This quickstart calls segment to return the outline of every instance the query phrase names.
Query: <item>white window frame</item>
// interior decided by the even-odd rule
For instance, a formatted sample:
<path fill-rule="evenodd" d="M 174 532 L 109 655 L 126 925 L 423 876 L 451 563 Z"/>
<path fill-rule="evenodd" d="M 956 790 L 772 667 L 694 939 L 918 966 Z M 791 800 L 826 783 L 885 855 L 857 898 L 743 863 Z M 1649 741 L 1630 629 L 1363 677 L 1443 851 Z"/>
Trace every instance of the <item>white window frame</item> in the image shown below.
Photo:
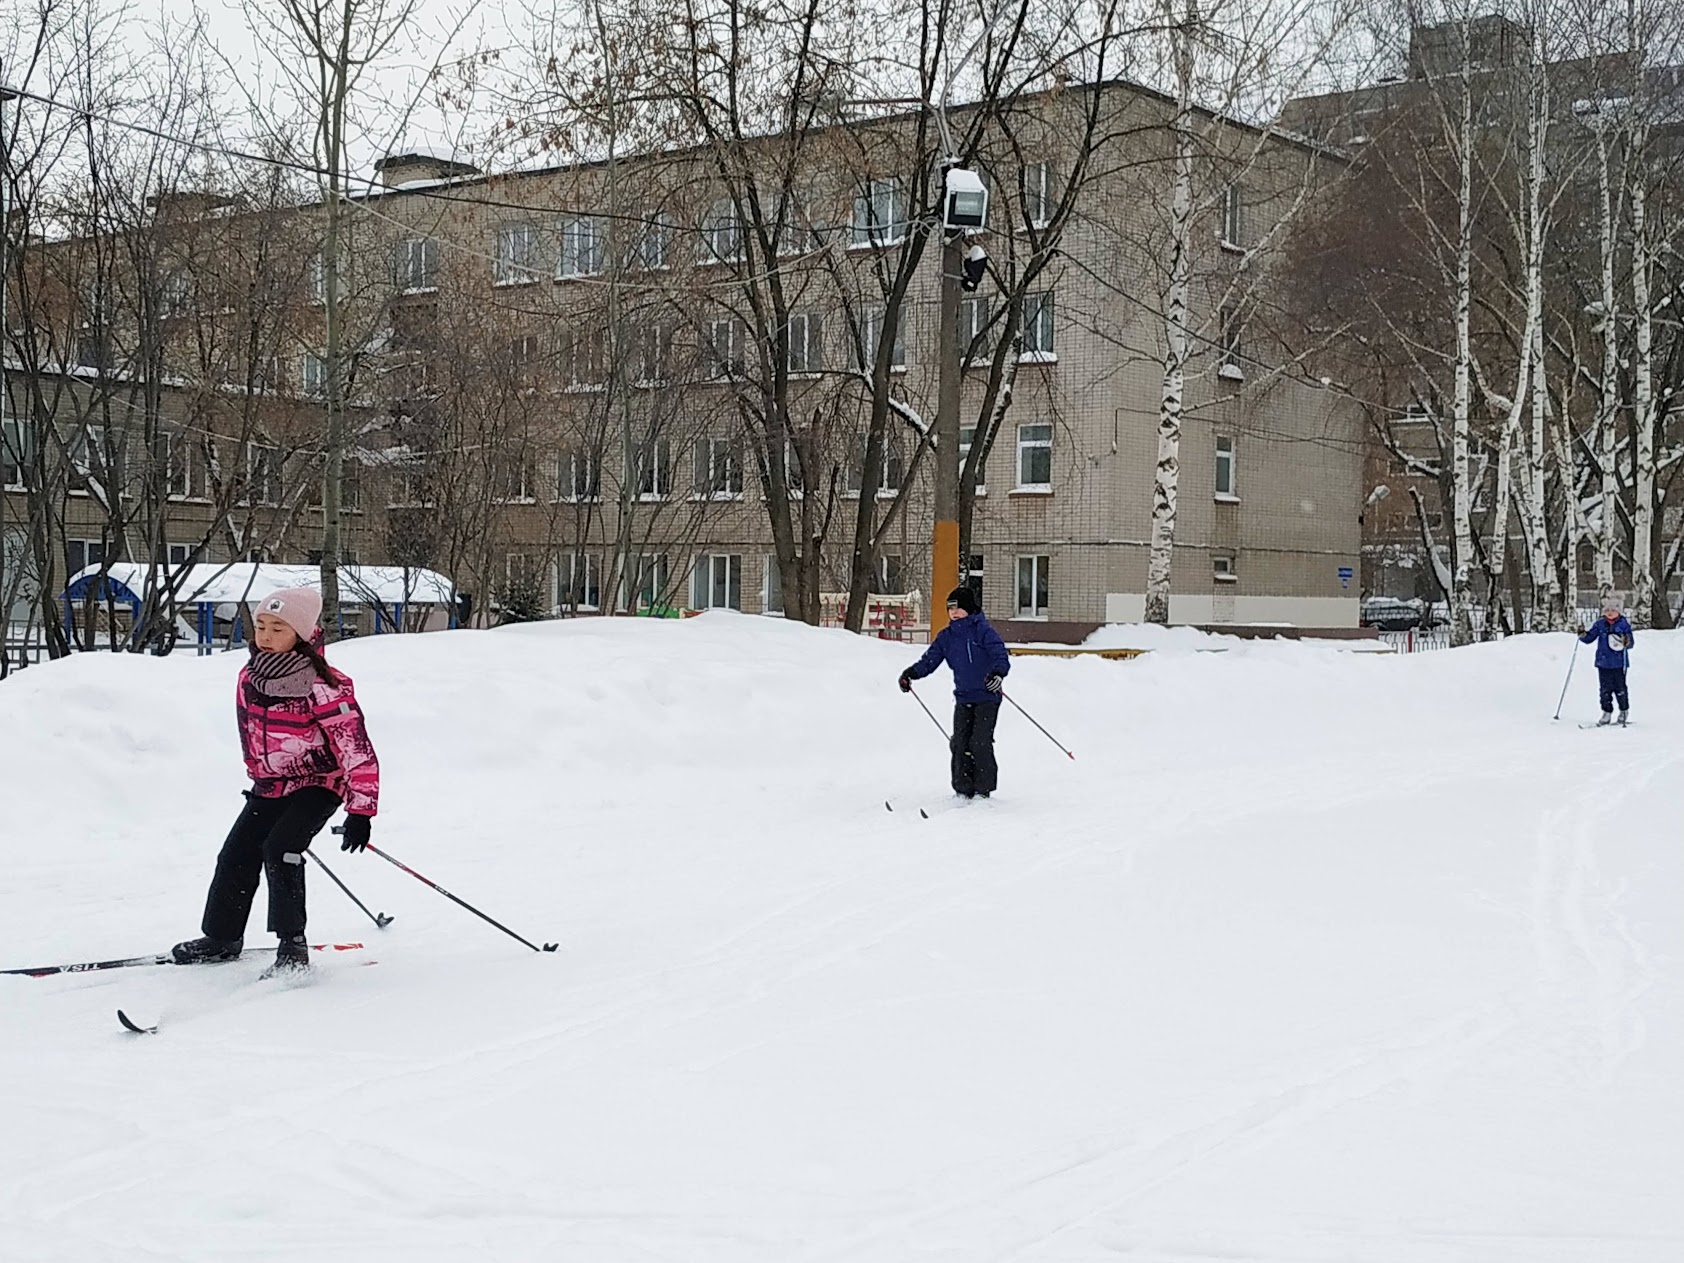
<path fill-rule="evenodd" d="M 307 263 L 305 282 L 307 299 L 311 305 L 322 306 L 326 303 L 325 253 L 318 249 L 311 257 Z"/>
<path fill-rule="evenodd" d="M 602 560 L 600 554 L 586 550 L 563 552 L 557 559 L 555 570 L 556 592 L 555 607 L 576 612 L 598 612 L 602 607 Z M 574 584 L 577 569 L 583 571 L 578 604 L 573 604 Z"/>
<path fill-rule="evenodd" d="M 1223 554 L 1212 554 L 1213 581 L 1217 583 L 1237 583 L 1239 578 L 1237 571 L 1237 562 L 1234 557 Z"/>
<path fill-rule="evenodd" d="M 700 501 L 730 502 L 743 499 L 744 487 L 741 451 L 735 439 L 704 436 L 695 441 L 695 487 L 692 499 Z"/>
<path fill-rule="evenodd" d="M 106 546 L 103 540 L 82 538 L 66 538 L 64 542 L 67 571 L 67 578 L 73 576 L 90 567 L 102 566 L 105 561 Z M 71 565 L 71 551 L 73 547 L 80 548 L 82 555 L 82 566 Z M 99 555 L 96 559 L 91 556 L 97 550 Z"/>
<path fill-rule="evenodd" d="M 978 426 L 960 426 L 957 452 L 959 473 L 962 478 L 964 466 L 974 445 Z M 979 479 L 973 492 L 979 497 L 987 495 L 986 474 L 986 466 L 979 470 Z"/>
<path fill-rule="evenodd" d="M 791 314 L 787 335 L 787 371 L 792 376 L 812 377 L 822 374 L 822 323 L 818 313 L 809 311 Z"/>
<path fill-rule="evenodd" d="M 672 327 L 658 323 L 647 323 L 637 327 L 634 336 L 634 353 L 636 357 L 637 374 L 634 384 L 646 387 L 657 386 L 671 380 Z"/>
<path fill-rule="evenodd" d="M 1243 355 L 1242 343 L 1244 323 L 1237 307 L 1229 303 L 1220 309 L 1218 315 L 1218 339 L 1219 361 L 1218 376 L 1224 380 L 1244 381 L 1244 370 L 1241 362 Z"/>
<path fill-rule="evenodd" d="M 741 610 L 741 584 L 742 554 L 698 554 L 692 578 L 692 608 L 700 610 L 711 609 L 724 609 Z M 722 589 L 723 597 L 716 600 Z M 731 603 L 734 590 L 735 604 Z"/>
<path fill-rule="evenodd" d="M 493 284 L 500 287 L 532 284 L 538 282 L 539 231 L 532 223 L 513 223 L 499 226 L 496 231 L 496 246 L 493 264 Z"/>
<path fill-rule="evenodd" d="M 563 455 L 558 462 L 558 498 L 561 502 L 577 504 L 600 503 L 602 498 L 601 491 L 602 470 L 599 455 L 595 452 L 574 450 Z"/>
<path fill-rule="evenodd" d="M 850 249 L 868 249 L 892 246 L 904 241 L 908 231 L 907 200 L 903 181 L 899 177 L 873 178 L 866 184 L 864 192 L 855 195 L 850 234 Z"/>
<path fill-rule="evenodd" d="M 672 217 L 666 211 L 656 211 L 645 220 L 634 253 L 639 267 L 646 271 L 663 271 L 670 267 L 674 225 Z"/>
<path fill-rule="evenodd" d="M 35 426 L 24 417 L 6 417 L 0 425 L 0 446 L 4 446 L 0 458 L 0 484 L 4 489 L 20 491 L 27 489 L 27 470 L 34 457 Z"/>
<path fill-rule="evenodd" d="M 990 360 L 993 354 L 992 307 L 990 295 L 965 295 L 960 300 L 958 342 L 965 367 L 981 366 Z"/>
<path fill-rule="evenodd" d="M 108 472 L 103 469 L 106 459 L 105 445 L 106 439 L 106 426 L 95 424 L 84 424 L 77 429 L 70 439 L 68 453 L 71 467 L 81 480 L 101 478 Z M 88 495 L 88 490 L 80 487 L 71 487 L 69 493 L 73 495 Z"/>
<path fill-rule="evenodd" d="M 435 293 L 438 287 L 438 240 L 428 237 L 408 237 L 401 240 L 398 247 L 397 283 L 399 291 L 404 294 Z"/>
<path fill-rule="evenodd" d="M 1039 421 L 1018 424 L 1016 433 L 1015 494 L 1050 494 L 1053 489 L 1053 465 L 1054 427 L 1052 423 Z M 1045 453 L 1046 476 L 1044 480 L 1030 480 L 1026 466 L 1036 453 Z"/>
<path fill-rule="evenodd" d="M 166 318 L 178 318 L 188 315 L 192 308 L 193 292 L 192 276 L 183 268 L 179 268 L 167 274 L 160 283 L 159 302 L 162 315 Z"/>
<path fill-rule="evenodd" d="M 1029 225 L 1038 229 L 1043 228 L 1050 222 L 1054 199 L 1052 193 L 1052 168 L 1048 161 L 1023 165 L 1020 176 L 1026 219 Z"/>
<path fill-rule="evenodd" d="M 704 350 L 706 358 L 705 369 L 710 380 L 719 381 L 731 379 L 738 372 L 740 356 L 746 339 L 746 328 L 735 318 L 711 319 L 707 324 L 707 341 Z"/>
<path fill-rule="evenodd" d="M 761 611 L 764 616 L 781 618 L 785 617 L 781 589 L 781 573 L 776 553 L 763 555 L 763 571 L 761 591 Z"/>
<path fill-rule="evenodd" d="M 700 262 L 704 265 L 715 265 L 739 262 L 744 258 L 744 234 L 735 203 L 729 198 L 721 198 L 710 204 L 702 222 L 702 248 Z"/>
<path fill-rule="evenodd" d="M 535 471 L 532 463 L 525 453 L 493 452 L 491 470 L 493 482 L 491 489 L 493 502 L 501 504 L 533 504 L 538 501 L 534 493 Z M 512 480 L 505 476 L 513 470 L 518 476 Z"/>
<path fill-rule="evenodd" d="M 193 459 L 194 453 L 188 436 L 184 431 L 166 429 L 159 433 L 159 441 L 163 447 L 164 485 L 167 499 L 174 501 L 204 501 L 207 497 L 203 467 Z M 176 490 L 178 470 L 180 474 L 180 491 Z"/>
<path fill-rule="evenodd" d="M 1237 182 L 1230 182 L 1223 186 L 1220 209 L 1219 243 L 1224 250 L 1241 253 L 1246 251 L 1244 236 L 1244 195 L 1243 186 Z"/>
<path fill-rule="evenodd" d="M 670 567 L 668 553 L 645 553 L 637 555 L 634 593 L 636 609 L 652 609 L 666 606 L 670 583 Z"/>
<path fill-rule="evenodd" d="M 670 441 L 663 437 L 656 437 L 637 453 L 637 497 L 640 502 L 655 503 L 667 501 L 672 496 L 673 474 Z"/>
<path fill-rule="evenodd" d="M 272 507 L 280 505 L 284 498 L 284 455 L 279 445 L 270 443 L 261 443 L 254 440 L 246 443 L 246 491 L 244 502 L 254 506 Z"/>
<path fill-rule="evenodd" d="M 1215 437 L 1215 464 L 1214 475 L 1215 501 L 1236 504 L 1240 499 L 1237 487 L 1237 445 L 1233 436 L 1219 435 Z"/>
<path fill-rule="evenodd" d="M 318 398 L 325 396 L 327 392 L 327 361 L 324 357 L 313 352 L 306 352 L 301 356 L 299 368 L 301 393 L 307 397 Z"/>
<path fill-rule="evenodd" d="M 606 235 L 602 221 L 595 216 L 578 216 L 567 219 L 562 226 L 555 275 L 557 280 L 576 279 L 600 275 L 605 269 Z"/>
<path fill-rule="evenodd" d="M 872 371 L 878 349 L 882 339 L 887 310 L 885 306 L 875 306 L 863 312 L 860 319 L 860 345 L 856 348 L 858 369 L 868 374 Z M 890 372 L 905 372 L 907 368 L 906 337 L 906 321 L 902 319 L 896 322 L 894 341 L 891 351 Z"/>
<path fill-rule="evenodd" d="M 1054 290 L 1048 289 L 1025 294 L 1022 317 L 1020 363 L 1057 363 L 1055 334 L 1056 304 Z"/>
<path fill-rule="evenodd" d="M 1018 619 L 1045 621 L 1049 618 L 1050 602 L 1050 555 L 1042 554 L 1017 556 L 1015 602 Z M 1028 566 L 1029 592 L 1030 602 L 1026 604 L 1023 599 L 1025 591 L 1026 562 Z"/>
<path fill-rule="evenodd" d="M 605 328 L 576 328 L 567 344 L 567 378 L 566 389 L 571 392 L 592 392 L 605 390 L 609 374 L 608 332 Z"/>
<path fill-rule="evenodd" d="M 172 569 L 188 565 L 197 547 L 194 543 L 167 543 L 166 548 L 166 563 Z"/>

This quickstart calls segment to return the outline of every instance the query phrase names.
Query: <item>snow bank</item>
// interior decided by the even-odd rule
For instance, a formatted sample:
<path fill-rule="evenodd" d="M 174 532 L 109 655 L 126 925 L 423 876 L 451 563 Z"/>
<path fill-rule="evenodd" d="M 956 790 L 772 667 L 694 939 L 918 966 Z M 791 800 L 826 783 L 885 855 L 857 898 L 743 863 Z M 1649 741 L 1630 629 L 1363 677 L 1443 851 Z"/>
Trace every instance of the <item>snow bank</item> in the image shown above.
<path fill-rule="evenodd" d="M 323 965 L 313 986 L 276 992 L 251 981 L 260 963 L 0 981 L 0 1255 L 9 1260 L 526 1261 L 757 1263 L 1270 1259 L 1328 1263 L 1665 1263 L 1684 1257 L 1683 923 L 1677 914 L 1684 636 L 1643 635 L 1633 659 L 1634 729 L 1591 733 L 1595 675 L 1581 657 L 1563 722 L 1549 722 L 1572 643 L 1565 635 L 1403 658 L 1240 642 L 1232 653 L 1156 653 L 1131 661 L 1018 659 L 1008 689 L 1079 756 L 1070 763 L 1013 711 L 1001 718 L 1002 796 L 949 809 L 942 741 L 894 682 L 909 649 L 775 621 L 712 614 L 695 620 L 588 621 L 361 641 L 334 654 L 356 680 L 386 772 L 375 842 L 529 936 L 562 941 L 556 956 L 529 953 L 375 857 L 321 853 L 371 907 L 397 916 L 383 933 L 312 871 L 312 936 L 371 943 Z M 0 683 L 0 966 L 133 954 L 193 934 L 216 847 L 241 802 L 230 693 L 238 660 L 83 655 Z M 163 1025 L 155 1038 L 120 1034 L 117 1006 Z M 939 679 L 921 691 L 942 715 Z"/>

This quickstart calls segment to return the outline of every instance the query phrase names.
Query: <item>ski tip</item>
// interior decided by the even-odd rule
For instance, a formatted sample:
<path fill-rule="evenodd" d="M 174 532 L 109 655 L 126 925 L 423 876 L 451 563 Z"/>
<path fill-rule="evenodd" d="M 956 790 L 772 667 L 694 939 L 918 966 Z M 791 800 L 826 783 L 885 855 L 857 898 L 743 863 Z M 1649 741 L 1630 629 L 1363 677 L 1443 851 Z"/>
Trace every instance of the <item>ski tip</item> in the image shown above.
<path fill-rule="evenodd" d="M 140 1026 L 127 1016 L 123 1010 L 117 1009 L 117 1016 L 122 1027 L 133 1034 L 149 1034 L 156 1033 L 158 1028 L 156 1025 L 145 1027 Z"/>

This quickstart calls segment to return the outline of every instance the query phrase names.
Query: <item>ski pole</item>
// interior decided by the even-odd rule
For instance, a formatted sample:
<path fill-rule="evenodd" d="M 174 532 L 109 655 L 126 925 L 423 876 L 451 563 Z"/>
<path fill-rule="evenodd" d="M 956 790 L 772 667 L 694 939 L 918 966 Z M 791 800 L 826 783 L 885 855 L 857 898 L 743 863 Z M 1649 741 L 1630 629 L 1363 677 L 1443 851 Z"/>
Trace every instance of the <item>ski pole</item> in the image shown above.
<path fill-rule="evenodd" d="M 392 856 L 370 844 L 366 849 L 405 872 L 536 952 L 553 952 L 558 951 L 559 943 L 547 943 L 539 947 L 457 896 Z M 334 832 L 341 832 L 344 826 L 335 826 Z"/>
<path fill-rule="evenodd" d="M 1065 747 L 1032 716 L 1002 689 L 1000 694 L 1031 722 L 1038 730 L 1071 759 L 1075 760 L 1075 754 Z"/>
<path fill-rule="evenodd" d="M 951 738 L 946 729 L 914 690 L 909 687 L 907 691 L 914 698 L 942 734 L 945 740 L 951 742 Z"/>
<path fill-rule="evenodd" d="M 1575 641 L 1562 691 L 1553 720 L 1559 720 L 1561 711 L 1570 682 L 1576 660 L 1577 650 L 1580 643 L 1575 636 Z"/>
<path fill-rule="evenodd" d="M 349 889 L 346 885 L 312 850 L 306 849 L 305 854 L 315 861 L 327 875 L 376 925 L 380 929 L 384 929 L 394 918 L 384 913 L 376 914 L 370 911 Z"/>

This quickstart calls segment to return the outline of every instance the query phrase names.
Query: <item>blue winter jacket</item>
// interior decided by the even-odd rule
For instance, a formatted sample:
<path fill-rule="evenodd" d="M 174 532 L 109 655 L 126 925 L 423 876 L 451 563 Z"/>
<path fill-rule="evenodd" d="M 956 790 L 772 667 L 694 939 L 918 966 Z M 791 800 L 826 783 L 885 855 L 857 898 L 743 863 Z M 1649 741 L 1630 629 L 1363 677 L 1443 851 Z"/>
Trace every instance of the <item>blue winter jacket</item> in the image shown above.
<path fill-rule="evenodd" d="M 936 636 L 925 653 L 906 674 L 915 680 L 933 673 L 944 659 L 953 671 L 955 700 L 961 703 L 1000 703 L 1000 696 L 986 689 L 986 678 L 991 675 L 1005 676 L 1010 671 L 1010 660 L 1004 641 L 980 612 L 952 621 Z"/>
<path fill-rule="evenodd" d="M 1626 669 L 1629 665 L 1629 647 L 1633 641 L 1633 630 L 1628 620 L 1622 615 L 1613 625 L 1601 616 L 1580 638 L 1581 643 L 1598 643 L 1595 664 L 1598 669 Z M 1620 636 L 1627 649 L 1614 649 L 1609 642 L 1610 636 Z"/>

